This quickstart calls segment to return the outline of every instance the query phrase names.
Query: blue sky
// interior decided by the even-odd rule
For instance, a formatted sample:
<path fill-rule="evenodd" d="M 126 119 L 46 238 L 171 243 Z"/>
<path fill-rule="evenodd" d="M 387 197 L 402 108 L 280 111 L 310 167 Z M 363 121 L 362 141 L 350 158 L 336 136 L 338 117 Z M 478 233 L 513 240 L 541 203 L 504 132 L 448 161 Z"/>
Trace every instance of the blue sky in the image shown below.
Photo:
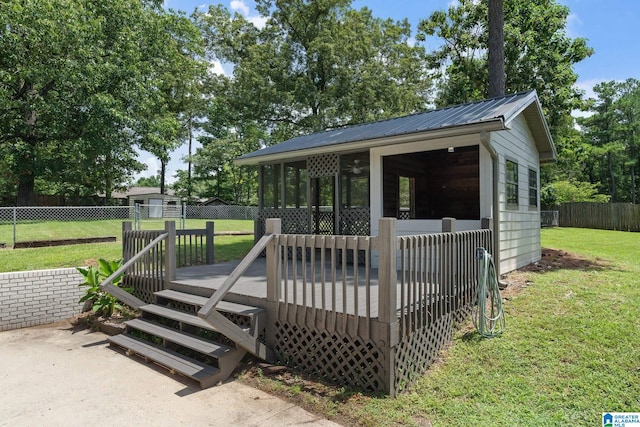
<path fill-rule="evenodd" d="M 588 45 L 595 50 L 594 55 L 578 64 L 574 68 L 578 75 L 577 87 L 586 91 L 587 95 L 592 95 L 592 87 L 599 82 L 632 78 L 640 79 L 640 0 L 559 0 L 559 3 L 569 6 L 570 12 L 567 28 L 568 35 L 572 37 L 583 37 L 588 39 Z M 433 11 L 447 8 L 454 0 L 354 0 L 352 6 L 358 9 L 366 5 L 377 17 L 397 19 L 408 18 L 415 29 L 420 20 L 428 17 Z M 254 21 L 258 26 L 264 20 L 255 13 L 253 0 L 229 0 L 212 2 L 204 0 L 165 0 L 165 7 L 182 10 L 190 14 L 196 7 L 205 7 L 209 4 L 222 4 Z M 173 154 L 167 172 L 167 181 L 171 183 L 176 169 L 187 169 L 180 159 L 187 153 L 183 146 Z M 155 174 L 160 167 L 152 156 L 142 155 L 140 159 L 150 167 L 145 176 Z M 439 47 L 438 40 L 427 40 L 426 49 L 431 50 Z"/>

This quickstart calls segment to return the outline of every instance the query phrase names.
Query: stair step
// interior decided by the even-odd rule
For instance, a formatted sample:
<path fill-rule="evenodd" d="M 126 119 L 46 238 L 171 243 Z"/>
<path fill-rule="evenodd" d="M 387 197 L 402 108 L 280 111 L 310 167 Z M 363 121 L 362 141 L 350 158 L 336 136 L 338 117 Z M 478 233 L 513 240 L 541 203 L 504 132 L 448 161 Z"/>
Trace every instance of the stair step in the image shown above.
<path fill-rule="evenodd" d="M 140 319 L 135 319 L 125 322 L 128 327 L 162 338 L 179 345 L 196 351 L 211 357 L 217 358 L 221 358 L 237 350 L 233 348 L 217 343 L 201 339 L 197 337 L 174 329 L 168 328 Z"/>
<path fill-rule="evenodd" d="M 194 315 L 153 304 L 142 305 L 139 309 L 143 312 L 146 312 L 167 318 L 205 329 L 211 330 L 215 330 L 213 326 L 200 318 Z"/>
<path fill-rule="evenodd" d="M 144 342 L 125 334 L 120 334 L 108 338 L 111 345 L 117 345 L 123 348 L 134 352 L 169 369 L 199 382 L 202 388 L 210 387 L 216 383 L 211 378 L 219 374 L 219 369 L 195 360 L 168 349 L 164 348 L 160 348 Z"/>
<path fill-rule="evenodd" d="M 143 312 L 146 312 L 177 321 L 208 330 L 217 331 L 214 326 L 195 315 L 175 310 L 158 305 L 152 304 L 142 305 L 139 309 Z M 251 329 L 249 328 L 241 328 L 247 332 Z"/>
<path fill-rule="evenodd" d="M 199 307 L 205 306 L 209 298 L 191 294 L 168 289 L 155 292 L 156 296 L 193 305 Z M 223 312 L 238 314 L 246 316 L 252 316 L 264 312 L 263 308 L 225 301 L 221 301 L 217 304 L 216 309 Z"/>

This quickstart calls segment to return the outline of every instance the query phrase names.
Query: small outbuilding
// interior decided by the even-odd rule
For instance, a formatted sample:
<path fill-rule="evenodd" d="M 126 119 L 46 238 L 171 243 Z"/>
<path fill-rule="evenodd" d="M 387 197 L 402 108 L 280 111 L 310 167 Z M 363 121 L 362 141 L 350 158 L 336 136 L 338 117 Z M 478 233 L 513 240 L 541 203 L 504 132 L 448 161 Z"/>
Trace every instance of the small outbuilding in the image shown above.
<path fill-rule="evenodd" d="M 260 170 L 258 232 L 263 231 L 265 218 L 281 218 L 283 233 L 376 235 L 380 217 L 396 217 L 398 234 L 408 235 L 441 232 L 442 217 L 456 218 L 456 231 L 480 229 L 483 221 L 491 225 L 495 238 L 492 250 L 499 273 L 505 273 L 540 259 L 540 166 L 557 160 L 556 151 L 536 91 L 531 91 L 392 119 L 301 136 L 245 155 L 235 160 L 238 165 L 258 165 Z"/>
<path fill-rule="evenodd" d="M 162 194 L 159 187 L 131 187 L 125 192 L 112 193 L 112 198 L 121 200 L 123 205 L 130 206 L 140 205 L 143 217 L 153 218 L 174 217 L 179 217 L 181 210 L 181 198 L 174 193 L 171 189 L 166 190 L 166 194 Z"/>

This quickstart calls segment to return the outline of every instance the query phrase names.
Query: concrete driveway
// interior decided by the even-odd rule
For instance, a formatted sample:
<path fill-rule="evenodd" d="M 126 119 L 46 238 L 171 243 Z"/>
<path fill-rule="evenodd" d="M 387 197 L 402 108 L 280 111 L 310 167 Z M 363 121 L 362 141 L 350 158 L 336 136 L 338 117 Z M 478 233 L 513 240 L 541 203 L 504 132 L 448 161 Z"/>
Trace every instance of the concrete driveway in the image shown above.
<path fill-rule="evenodd" d="M 336 424 L 311 414 L 292 404 L 235 381 L 202 391 L 192 383 L 169 376 L 165 370 L 141 363 L 108 348 L 105 334 L 88 330 L 74 331 L 71 324 L 63 322 L 48 326 L 0 332 L 0 426 L 78 426 L 101 425 L 155 426 L 338 426 Z"/>

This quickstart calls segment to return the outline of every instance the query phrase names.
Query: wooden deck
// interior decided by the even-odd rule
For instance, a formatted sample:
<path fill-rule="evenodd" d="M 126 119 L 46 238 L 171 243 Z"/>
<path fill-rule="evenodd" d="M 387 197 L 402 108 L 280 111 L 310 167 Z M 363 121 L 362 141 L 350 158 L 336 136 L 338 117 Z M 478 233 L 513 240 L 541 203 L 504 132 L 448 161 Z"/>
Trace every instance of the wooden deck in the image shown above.
<path fill-rule="evenodd" d="M 378 269 L 370 269 L 368 287 L 364 266 L 359 266 L 357 275 L 358 291 L 354 290 L 355 276 L 352 267 L 347 269 L 345 276 L 346 292 L 342 290 L 342 272 L 340 268 L 335 269 L 336 286 L 332 286 L 332 270 L 330 264 L 325 265 L 324 270 L 317 267 L 313 270 L 309 262 L 303 267 L 299 261 L 296 268 L 297 274 L 294 290 L 292 271 L 288 272 L 288 288 L 286 294 L 288 303 L 302 305 L 304 300 L 307 306 L 332 311 L 334 306 L 336 312 L 343 313 L 346 299 L 347 314 L 353 314 L 354 299 L 358 298 L 358 315 L 365 316 L 367 304 L 370 308 L 370 317 L 378 317 Z M 183 287 L 188 287 L 195 293 L 206 296 L 211 294 L 218 289 L 239 263 L 238 261 L 208 265 L 177 268 L 176 279 L 172 282 Z M 229 292 L 230 299 L 246 297 L 267 300 L 266 258 L 257 258 Z M 302 271 L 309 272 L 316 271 L 314 281 L 309 276 L 303 281 Z M 281 301 L 284 301 L 285 290 L 282 289 Z M 397 307 L 398 311 L 402 302 L 398 301 Z M 402 285 L 398 284 L 398 295 Z M 324 307 L 322 296 L 324 288 Z M 324 272 L 324 286 L 322 279 Z"/>

